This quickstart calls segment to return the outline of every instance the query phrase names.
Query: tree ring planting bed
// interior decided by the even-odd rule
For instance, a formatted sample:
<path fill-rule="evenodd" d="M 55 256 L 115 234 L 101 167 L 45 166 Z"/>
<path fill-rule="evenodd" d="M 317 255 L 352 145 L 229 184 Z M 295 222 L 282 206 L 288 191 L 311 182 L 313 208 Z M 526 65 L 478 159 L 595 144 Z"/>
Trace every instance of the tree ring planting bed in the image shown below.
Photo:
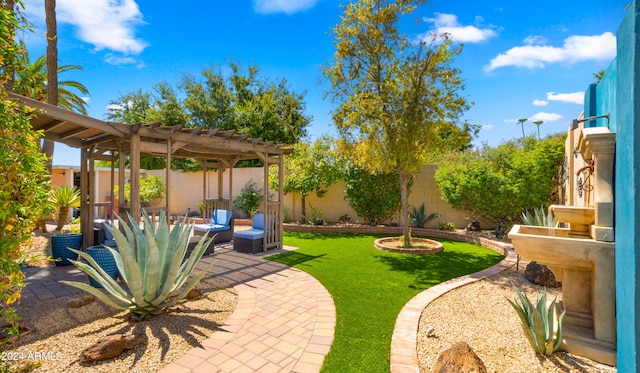
<path fill-rule="evenodd" d="M 394 237 L 386 237 L 375 240 L 374 243 L 375 247 L 381 250 L 392 252 L 416 254 L 431 254 L 440 252 L 444 249 L 442 243 L 437 241 L 424 238 L 413 237 L 411 240 L 413 247 L 410 248 L 402 247 L 404 243 L 402 238 Z"/>

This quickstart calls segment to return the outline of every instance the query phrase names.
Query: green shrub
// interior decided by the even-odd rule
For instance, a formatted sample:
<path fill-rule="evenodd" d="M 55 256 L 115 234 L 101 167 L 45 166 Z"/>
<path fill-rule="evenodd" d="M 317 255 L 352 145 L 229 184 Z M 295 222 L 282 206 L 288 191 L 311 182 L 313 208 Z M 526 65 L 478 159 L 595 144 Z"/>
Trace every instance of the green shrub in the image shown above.
<path fill-rule="evenodd" d="M 166 193 L 166 186 L 164 180 L 161 178 L 150 174 L 140 179 L 140 189 L 139 193 L 140 197 L 140 203 L 145 204 L 152 203 L 156 200 L 164 198 Z M 124 196 L 125 202 L 128 206 L 130 203 L 131 185 L 128 183 L 124 185 Z M 114 190 L 114 194 L 118 194 L 118 186 L 116 186 Z"/>
<path fill-rule="evenodd" d="M 390 219 L 398 212 L 401 206 L 401 199 L 397 173 L 381 173 L 373 174 L 363 169 L 353 167 L 345 172 L 345 198 L 358 215 L 373 224 L 378 224 Z"/>
<path fill-rule="evenodd" d="M 242 211 L 247 214 L 252 218 L 259 210 L 260 205 L 264 198 L 262 190 L 258 188 L 257 183 L 251 179 L 245 185 L 238 195 L 233 201 L 233 207 L 237 209 Z"/>
<path fill-rule="evenodd" d="M 438 224 L 437 228 L 438 230 L 453 231 L 457 230 L 457 228 L 454 223 L 450 222 L 445 222 L 447 223 L 442 223 Z"/>
<path fill-rule="evenodd" d="M 130 225 L 123 219 L 118 217 L 120 227 L 124 228 L 125 234 L 108 225 L 104 226 L 114 235 L 118 250 L 106 247 L 113 255 L 126 289 L 122 287 L 97 265 L 93 259 L 85 252 L 75 250 L 88 264 L 70 260 L 76 266 L 102 285 L 108 295 L 86 283 L 67 281 L 61 282 L 89 292 L 108 305 L 117 309 L 129 311 L 134 319 L 142 319 L 161 313 L 164 309 L 177 303 L 200 281 L 212 266 L 213 261 L 183 287 L 208 246 L 213 242 L 213 238 L 202 237 L 188 259 L 184 260 L 189 239 L 193 226 L 178 221 L 170 232 L 165 212 L 161 212 L 157 231 L 148 215 L 144 212 L 145 230 L 140 229 L 137 220 L 129 216 Z"/>
<path fill-rule="evenodd" d="M 547 308 L 546 288 L 542 296 L 538 295 L 535 308 L 529 299 L 514 286 L 518 298 L 515 302 L 507 298 L 507 300 L 516 311 L 522 323 L 521 326 L 525 335 L 536 353 L 550 355 L 558 349 L 562 341 L 562 322 L 565 312 L 558 317 L 557 334 L 554 340 L 554 313 L 556 302 L 555 298 Z"/>
<path fill-rule="evenodd" d="M 564 146 L 566 135 L 562 134 L 549 137 L 539 143 L 530 137 L 525 152 L 520 141 L 511 141 L 494 148 L 486 146 L 479 151 L 467 151 L 450 155 L 441 161 L 435 174 L 437 184 L 443 199 L 451 204 L 454 208 L 470 212 L 473 216 L 497 223 L 502 222 L 511 225 L 519 221 L 523 210 L 558 202 L 557 192 L 560 181 L 560 171 L 564 156 Z"/>

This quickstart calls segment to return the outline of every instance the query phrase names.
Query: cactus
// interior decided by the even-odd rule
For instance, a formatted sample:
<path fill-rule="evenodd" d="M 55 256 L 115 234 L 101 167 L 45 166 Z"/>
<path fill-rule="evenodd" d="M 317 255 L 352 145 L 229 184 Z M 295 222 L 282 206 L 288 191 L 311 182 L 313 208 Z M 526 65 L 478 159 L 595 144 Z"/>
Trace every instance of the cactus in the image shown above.
<path fill-rule="evenodd" d="M 178 221 L 170 233 L 165 212 L 160 215 L 159 225 L 156 231 L 148 215 L 144 212 L 145 230 L 140 229 L 136 220 L 129 216 L 130 226 L 118 215 L 119 222 L 125 233 L 108 225 L 104 225 L 114 235 L 119 251 L 107 247 L 114 257 L 121 279 L 127 286 L 128 292 L 101 269 L 87 253 L 75 250 L 88 264 L 77 261 L 70 261 L 77 267 L 102 285 L 109 295 L 85 283 L 70 281 L 61 282 L 89 292 L 108 305 L 117 309 L 129 311 L 134 319 L 139 320 L 159 314 L 166 308 L 174 305 L 185 296 L 204 276 L 214 263 L 209 265 L 183 287 L 198 262 L 213 239 L 203 236 L 188 259 L 184 260 L 186 250 L 193 225 Z"/>
<path fill-rule="evenodd" d="M 556 303 L 555 297 L 547 309 L 546 302 L 546 288 L 542 296 L 538 295 L 535 307 L 528 298 L 524 295 L 514 285 L 515 290 L 520 302 L 518 303 L 507 298 L 507 300 L 516 311 L 521 320 L 521 325 L 525 335 L 536 353 L 540 353 L 546 355 L 550 355 L 558 349 L 562 341 L 562 322 L 565 312 L 558 317 L 558 321 L 556 337 L 554 338 L 553 316 Z"/>
<path fill-rule="evenodd" d="M 550 210 L 545 213 L 544 207 L 540 205 L 540 208 L 535 207 L 533 215 L 529 210 L 525 210 L 522 214 L 522 219 L 524 224 L 534 226 L 555 227 L 558 222 Z"/>

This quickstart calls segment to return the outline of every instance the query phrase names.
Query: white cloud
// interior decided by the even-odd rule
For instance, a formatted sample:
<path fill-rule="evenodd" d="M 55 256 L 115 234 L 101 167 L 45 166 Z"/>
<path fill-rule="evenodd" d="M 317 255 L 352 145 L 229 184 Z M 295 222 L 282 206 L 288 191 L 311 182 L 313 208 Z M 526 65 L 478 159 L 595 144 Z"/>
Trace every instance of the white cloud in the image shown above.
<path fill-rule="evenodd" d="M 144 63 L 134 58 L 127 56 L 121 56 L 110 54 L 109 54 L 105 57 L 105 61 L 110 64 L 115 65 L 137 65 L 137 67 L 143 67 Z"/>
<path fill-rule="evenodd" d="M 616 53 L 616 37 L 610 32 L 606 32 L 600 35 L 588 36 L 576 35 L 566 38 L 562 47 L 556 47 L 545 45 L 527 45 L 514 47 L 492 59 L 489 65 L 485 68 L 490 71 L 501 67 L 512 66 L 530 68 L 542 68 L 548 64 L 555 63 L 566 62 L 571 63 L 588 60 L 609 60 L 615 57 Z M 539 41 L 538 36 L 533 39 L 525 39 L 525 43 L 534 41 Z"/>
<path fill-rule="evenodd" d="M 584 92 L 566 93 L 559 93 L 557 94 L 553 92 L 547 92 L 547 100 L 563 102 L 567 103 L 584 104 Z"/>
<path fill-rule="evenodd" d="M 541 120 L 546 123 L 551 122 L 555 122 L 563 118 L 563 116 L 559 114 L 553 113 L 540 112 L 533 115 L 529 118 L 528 117 L 529 122 L 534 122 L 540 120 Z"/>
<path fill-rule="evenodd" d="M 483 124 L 481 128 L 483 129 L 481 130 L 492 130 L 494 128 L 493 124 Z"/>
<path fill-rule="evenodd" d="M 548 41 L 543 36 L 535 35 L 534 36 L 530 36 L 524 39 L 524 43 L 528 45 L 539 45 L 544 44 Z"/>
<path fill-rule="evenodd" d="M 254 0 L 254 10 L 259 13 L 266 14 L 279 13 L 283 13 L 290 15 L 294 13 L 312 8 L 319 0 Z"/>
<path fill-rule="evenodd" d="M 57 0 L 56 9 L 58 24 L 66 23 L 76 27 L 77 38 L 92 45 L 98 50 L 106 49 L 128 55 L 132 54 L 137 55 L 143 51 L 148 44 L 135 35 L 136 27 L 144 23 L 142 15 L 137 4 L 134 0 Z M 31 14 L 35 15 L 38 20 L 44 20 L 44 7 L 41 0 L 28 0 L 25 5 Z"/>
<path fill-rule="evenodd" d="M 536 106 L 546 106 L 548 103 L 548 101 L 541 100 L 537 100 L 537 99 L 533 101 L 533 105 Z"/>
<path fill-rule="evenodd" d="M 494 27 L 484 27 L 480 26 L 483 20 L 481 17 L 476 17 L 477 26 L 470 25 L 464 26 L 459 23 L 455 14 L 435 13 L 436 18 L 423 18 L 424 21 L 428 23 L 433 23 L 434 28 L 428 32 L 420 35 L 419 38 L 423 40 L 427 39 L 430 34 L 434 33 L 438 34 L 447 33 L 451 34 L 452 38 L 458 42 L 469 43 L 479 43 L 498 35 Z"/>

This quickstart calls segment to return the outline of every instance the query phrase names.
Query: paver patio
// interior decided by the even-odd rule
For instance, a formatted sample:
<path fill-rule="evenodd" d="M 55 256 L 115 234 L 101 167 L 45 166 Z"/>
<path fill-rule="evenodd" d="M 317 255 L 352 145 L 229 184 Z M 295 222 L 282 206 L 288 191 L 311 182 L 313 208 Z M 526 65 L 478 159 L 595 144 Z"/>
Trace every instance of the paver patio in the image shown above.
<path fill-rule="evenodd" d="M 194 348 L 183 357 L 164 368 L 160 372 L 318 372 L 333 340 L 335 323 L 335 308 L 330 294 L 316 279 L 302 271 L 263 258 L 264 254 L 252 255 L 232 251 L 232 244 L 216 244 L 215 255 L 204 257 L 197 266 L 200 270 L 215 258 L 215 264 L 210 271 L 214 275 L 228 280 L 238 293 L 238 305 L 225 324 L 199 347 Z M 61 284 L 58 280 L 69 279 L 86 282 L 88 277 L 73 266 L 64 267 L 27 268 L 22 304 L 82 292 L 78 289 Z"/>

